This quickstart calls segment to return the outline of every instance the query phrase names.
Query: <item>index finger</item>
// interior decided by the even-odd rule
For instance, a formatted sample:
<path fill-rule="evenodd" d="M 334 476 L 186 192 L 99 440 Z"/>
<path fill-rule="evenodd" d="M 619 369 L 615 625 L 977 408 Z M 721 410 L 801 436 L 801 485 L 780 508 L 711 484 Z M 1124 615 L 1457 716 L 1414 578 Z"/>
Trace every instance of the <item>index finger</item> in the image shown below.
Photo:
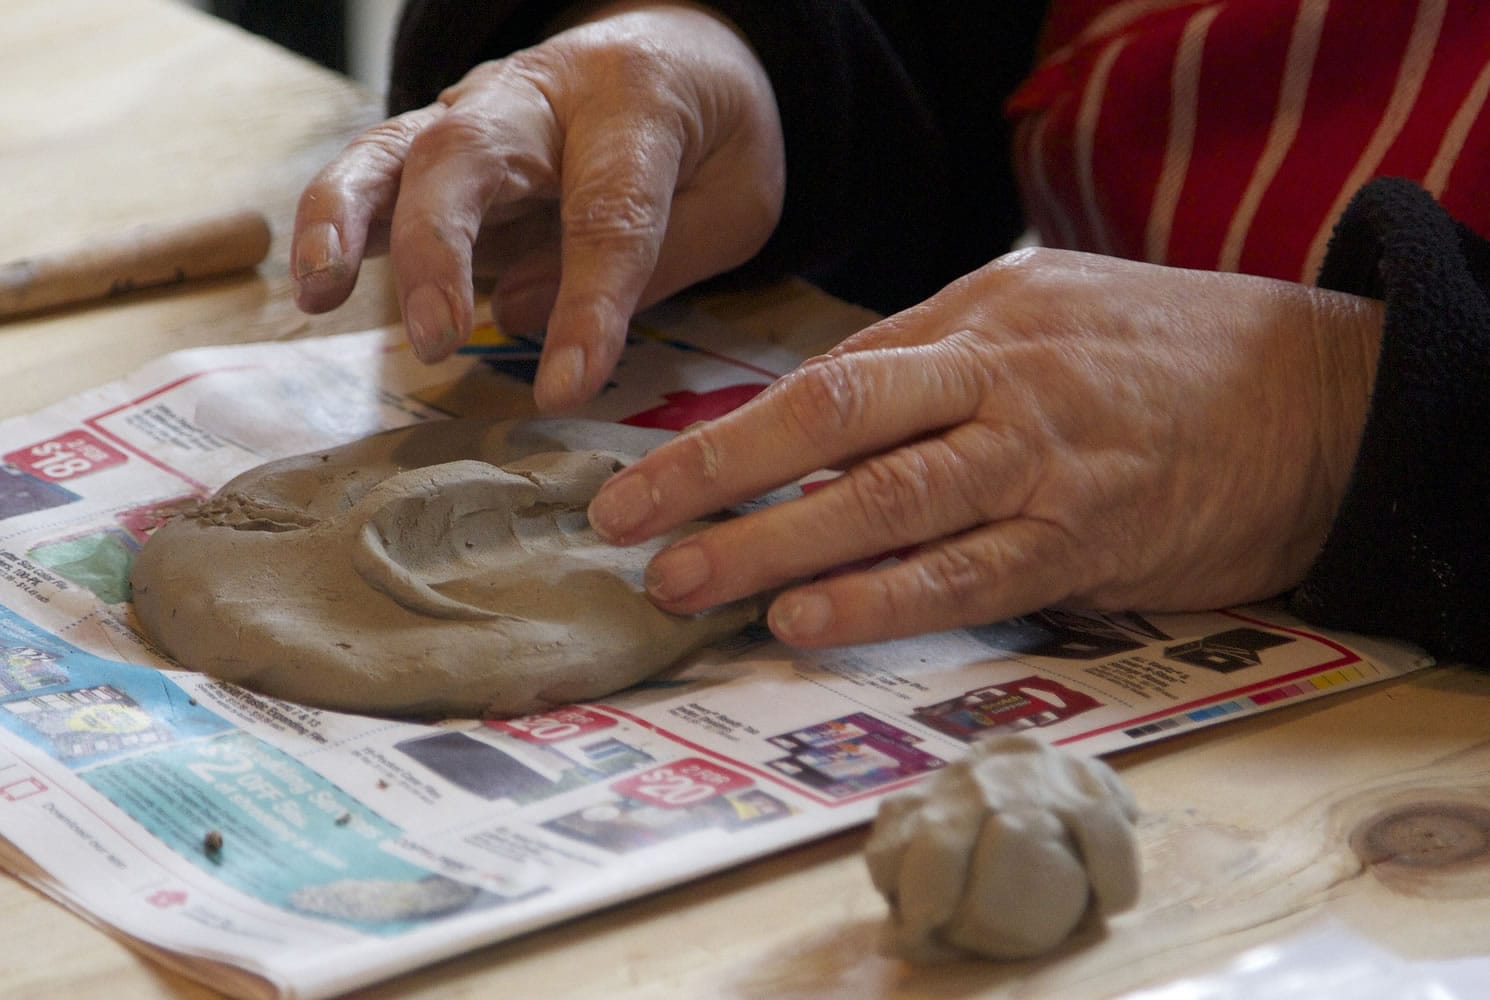
<path fill-rule="evenodd" d="M 817 359 L 794 370 L 741 408 L 665 443 L 609 480 L 589 506 L 589 519 L 596 532 L 613 544 L 634 544 L 686 522 L 752 498 L 818 470 L 834 467 L 851 457 L 877 453 L 916 437 L 970 420 L 985 394 L 983 367 L 969 364 L 966 354 L 955 349 L 955 336 L 935 344 L 847 353 Z"/>
<path fill-rule="evenodd" d="M 595 119 L 579 116 L 568 131 L 560 178 L 561 268 L 559 287 L 546 330 L 544 349 L 533 390 L 540 410 L 556 412 L 578 404 L 600 391 L 622 352 L 630 320 L 656 267 L 668 222 L 682 154 L 681 139 L 641 118 L 618 124 L 612 114 Z"/>
<path fill-rule="evenodd" d="M 530 200 L 552 197 L 558 140 L 547 106 L 532 88 L 503 74 L 492 74 L 487 89 L 458 100 L 410 144 L 390 233 L 390 253 L 409 342 L 420 359 L 430 363 L 448 357 L 470 333 L 473 312 L 472 261 L 476 240 L 489 211 L 495 205 L 505 213 Z"/>

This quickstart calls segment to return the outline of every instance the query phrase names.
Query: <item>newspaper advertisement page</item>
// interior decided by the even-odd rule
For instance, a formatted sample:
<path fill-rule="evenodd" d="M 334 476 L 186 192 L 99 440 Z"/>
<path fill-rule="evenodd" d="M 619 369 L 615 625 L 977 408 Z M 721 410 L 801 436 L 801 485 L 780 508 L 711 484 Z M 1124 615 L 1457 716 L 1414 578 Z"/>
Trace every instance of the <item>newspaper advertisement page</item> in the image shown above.
<path fill-rule="evenodd" d="M 809 654 L 784 648 L 757 625 L 611 698 L 517 719 L 398 720 L 328 712 L 274 699 L 171 665 L 139 633 L 128 603 L 130 562 L 156 525 L 249 467 L 421 420 L 525 416 L 539 344 L 484 326 L 459 355 L 432 367 L 415 362 L 395 329 L 296 342 L 191 350 L 157 360 L 128 378 L 0 426 L 0 828 L 7 867 L 64 903 L 214 987 L 242 996 L 324 997 L 868 821 L 882 796 L 950 763 L 981 735 L 1022 730 L 1094 755 L 1410 671 L 1428 662 L 1418 650 L 1308 629 L 1273 606 L 1169 616 L 1052 612 L 941 635 Z M 622 367 L 587 416 L 673 430 L 719 415 L 750 398 L 798 360 L 691 309 L 669 307 L 636 322 Z"/>

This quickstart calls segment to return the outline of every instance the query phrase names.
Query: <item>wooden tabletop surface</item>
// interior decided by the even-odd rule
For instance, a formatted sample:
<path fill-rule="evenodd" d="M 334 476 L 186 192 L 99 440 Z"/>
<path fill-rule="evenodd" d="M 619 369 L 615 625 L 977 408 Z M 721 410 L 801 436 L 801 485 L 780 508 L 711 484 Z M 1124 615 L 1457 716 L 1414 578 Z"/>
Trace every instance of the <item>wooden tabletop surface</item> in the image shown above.
<path fill-rule="evenodd" d="M 1428 838 L 1442 802 L 1490 801 L 1490 677 L 1454 665 L 1228 724 L 1111 757 L 1140 800 L 1145 885 L 1138 908 L 1114 921 L 1106 935 L 1036 963 L 966 963 L 918 970 L 888 956 L 878 946 L 885 911 L 862 866 L 863 831 L 850 832 L 417 972 L 357 994 L 377 998 L 539 997 L 813 998 L 1104 997 L 1206 971 L 1248 947 L 1289 935 L 1326 916 L 1401 956 L 1429 958 L 1490 954 L 1490 851 L 1449 871 L 1403 864 L 1365 865 L 1351 849 L 1351 835 L 1380 819 L 1416 809 Z M 379 118 L 378 101 L 347 81 L 171 0 L 7 0 L 0 22 L 0 261 L 40 252 L 129 227 L 246 206 L 265 211 L 275 232 L 270 256 L 257 272 L 0 325 L 1 417 L 22 413 L 129 372 L 151 357 L 188 346 L 310 336 L 381 326 L 398 318 L 381 261 L 368 268 L 349 306 L 321 318 L 299 314 L 290 299 L 287 252 L 294 202 L 302 185 L 358 128 Z M 202 998 L 217 993 L 154 963 L 12 877 L 0 877 L 0 994 L 19 997 Z M 863 324 L 865 314 L 790 283 L 766 295 L 710 300 L 710 308 L 761 335 L 813 350 Z"/>

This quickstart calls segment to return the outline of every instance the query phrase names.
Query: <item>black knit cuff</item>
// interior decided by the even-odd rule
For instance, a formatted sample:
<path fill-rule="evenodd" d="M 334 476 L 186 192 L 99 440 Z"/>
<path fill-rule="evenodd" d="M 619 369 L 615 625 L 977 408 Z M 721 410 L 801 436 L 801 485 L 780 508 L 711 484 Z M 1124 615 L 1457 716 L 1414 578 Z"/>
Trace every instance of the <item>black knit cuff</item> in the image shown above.
<path fill-rule="evenodd" d="M 1490 244 L 1453 220 L 1422 188 L 1401 179 L 1383 178 L 1359 191 L 1339 222 L 1319 277 L 1319 286 L 1385 301 L 1385 321 L 1375 388 L 1350 487 L 1320 554 L 1291 601 L 1301 617 L 1324 626 L 1391 635 L 1416 642 L 1441 659 L 1485 659 L 1490 645 L 1490 339 Z"/>

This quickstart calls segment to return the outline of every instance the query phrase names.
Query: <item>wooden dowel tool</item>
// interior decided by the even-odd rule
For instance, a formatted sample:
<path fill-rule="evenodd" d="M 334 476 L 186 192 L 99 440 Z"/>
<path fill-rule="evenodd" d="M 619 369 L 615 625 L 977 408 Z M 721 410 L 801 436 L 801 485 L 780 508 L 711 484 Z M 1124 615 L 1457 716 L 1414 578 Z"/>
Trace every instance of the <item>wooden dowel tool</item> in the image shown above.
<path fill-rule="evenodd" d="M 0 264 L 0 320 L 59 306 L 113 297 L 138 289 L 152 288 L 254 268 L 267 255 L 271 237 L 267 219 L 258 211 L 239 211 L 189 220 L 170 225 L 142 227 L 70 249 Z"/>

